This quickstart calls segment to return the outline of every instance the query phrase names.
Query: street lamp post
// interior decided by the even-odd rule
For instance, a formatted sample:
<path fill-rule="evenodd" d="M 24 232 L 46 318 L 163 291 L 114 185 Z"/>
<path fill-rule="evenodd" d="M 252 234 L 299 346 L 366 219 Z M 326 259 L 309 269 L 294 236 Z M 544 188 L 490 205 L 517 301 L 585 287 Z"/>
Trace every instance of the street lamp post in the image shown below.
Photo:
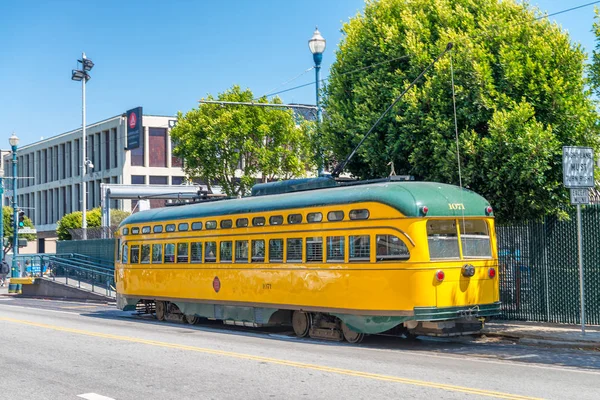
<path fill-rule="evenodd" d="M 93 68 L 94 64 L 91 60 L 86 57 L 85 53 L 82 53 L 82 58 L 77 62 L 81 64 L 81 69 L 72 70 L 72 80 L 82 82 L 82 130 L 81 153 L 82 154 L 81 161 L 82 165 L 81 180 L 81 194 L 82 224 L 82 236 L 84 240 L 87 239 L 86 228 L 87 228 L 86 213 L 86 197 L 85 199 L 86 191 L 85 189 L 86 185 L 85 178 L 87 165 L 90 164 L 86 158 L 86 82 L 91 78 L 88 73 Z"/>
<path fill-rule="evenodd" d="M 316 94 L 317 118 L 319 136 L 318 173 L 319 177 L 323 173 L 324 163 L 321 129 L 322 117 L 322 111 L 320 101 L 320 71 L 323 53 L 326 47 L 326 40 L 321 35 L 317 28 L 316 28 L 311 39 L 308 41 L 309 49 L 313 55 L 313 59 L 315 63 Z"/>
<path fill-rule="evenodd" d="M 11 278 L 16 278 L 20 275 L 17 266 L 18 244 L 18 215 L 17 192 L 17 147 L 20 139 L 13 133 L 9 140 L 12 152 L 12 189 L 13 203 L 12 201 L 13 209 L 13 254 L 11 272 Z M 18 293 L 18 285 L 12 283 L 12 279 L 9 285 L 9 293 Z"/>

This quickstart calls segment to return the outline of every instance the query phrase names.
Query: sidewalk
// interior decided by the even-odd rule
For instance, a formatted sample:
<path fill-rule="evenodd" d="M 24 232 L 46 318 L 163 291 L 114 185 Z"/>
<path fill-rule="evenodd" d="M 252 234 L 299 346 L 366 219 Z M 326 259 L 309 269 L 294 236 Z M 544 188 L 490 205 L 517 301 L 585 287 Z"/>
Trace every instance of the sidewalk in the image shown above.
<path fill-rule="evenodd" d="M 555 324 L 554 323 L 536 322 L 508 321 L 499 320 L 497 321 L 491 321 L 486 323 L 482 333 L 487 336 L 504 337 L 509 338 L 518 339 L 520 344 L 528 344 L 555 347 L 561 347 L 591 349 L 600 351 L 600 326 L 585 326 L 585 335 L 582 334 L 580 325 Z"/>

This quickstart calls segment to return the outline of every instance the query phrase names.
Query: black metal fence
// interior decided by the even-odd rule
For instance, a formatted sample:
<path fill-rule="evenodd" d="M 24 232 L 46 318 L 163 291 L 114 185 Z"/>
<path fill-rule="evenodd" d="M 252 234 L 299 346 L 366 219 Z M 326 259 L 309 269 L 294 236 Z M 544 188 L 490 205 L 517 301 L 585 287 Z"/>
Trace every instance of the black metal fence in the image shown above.
<path fill-rule="evenodd" d="M 519 320 L 544 321 L 562 323 L 581 323 L 581 310 L 577 242 L 577 223 L 575 207 L 570 210 L 570 220 L 560 221 L 554 217 L 548 217 L 542 222 L 533 222 L 512 226 L 498 226 L 497 230 L 500 265 L 500 295 L 502 303 L 503 318 Z M 600 205 L 582 207 L 583 255 L 586 323 L 600 326 Z"/>

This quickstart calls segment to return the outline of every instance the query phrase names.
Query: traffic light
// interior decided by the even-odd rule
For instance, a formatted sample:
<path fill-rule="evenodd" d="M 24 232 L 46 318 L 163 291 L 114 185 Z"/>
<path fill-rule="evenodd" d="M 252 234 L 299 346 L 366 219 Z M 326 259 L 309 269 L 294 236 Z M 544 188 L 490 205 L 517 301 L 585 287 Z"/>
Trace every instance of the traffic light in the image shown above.
<path fill-rule="evenodd" d="M 25 213 L 23 210 L 19 210 L 18 213 L 19 222 L 18 224 L 19 228 L 20 228 L 24 227 L 24 223 Z"/>

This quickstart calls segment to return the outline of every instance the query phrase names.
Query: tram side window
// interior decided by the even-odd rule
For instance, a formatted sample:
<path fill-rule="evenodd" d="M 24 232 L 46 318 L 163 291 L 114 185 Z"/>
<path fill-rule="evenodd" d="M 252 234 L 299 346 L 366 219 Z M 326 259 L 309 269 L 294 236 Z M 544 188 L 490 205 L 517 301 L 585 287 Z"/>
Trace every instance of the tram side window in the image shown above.
<path fill-rule="evenodd" d="M 123 228 L 123 235 L 128 235 L 129 233 L 129 228 Z"/>
<path fill-rule="evenodd" d="M 283 260 L 283 239 L 270 239 L 269 242 L 269 262 L 282 262 Z"/>
<path fill-rule="evenodd" d="M 198 222 L 193 222 L 191 228 L 192 226 L 192 230 L 196 231 L 197 230 L 202 230 L 202 222 L 200 221 L 196 221 Z"/>
<path fill-rule="evenodd" d="M 161 225 L 155 225 L 153 228 L 153 232 L 156 233 L 161 233 L 163 230 L 163 226 Z"/>
<path fill-rule="evenodd" d="M 303 259 L 302 254 L 302 238 L 293 238 L 291 239 L 287 239 L 287 253 L 286 262 L 302 262 Z"/>
<path fill-rule="evenodd" d="M 254 217 L 252 220 L 252 225 L 255 226 L 264 226 L 265 224 L 265 217 Z"/>
<path fill-rule="evenodd" d="M 142 228 L 142 234 L 149 234 L 151 231 L 151 227 L 149 226 L 145 226 L 143 227 Z"/>
<path fill-rule="evenodd" d="M 123 245 L 122 256 L 122 263 L 127 263 L 128 261 L 128 245 L 126 244 Z"/>
<path fill-rule="evenodd" d="M 152 263 L 162 263 L 162 244 L 153 244 L 152 247 Z"/>
<path fill-rule="evenodd" d="M 291 224 L 297 224 L 302 222 L 302 214 L 291 214 L 289 215 L 288 216 L 288 223 Z"/>
<path fill-rule="evenodd" d="M 233 224 L 231 219 L 227 219 L 225 220 L 221 220 L 220 223 L 220 227 L 223 229 L 227 229 L 232 228 L 232 226 Z"/>
<path fill-rule="evenodd" d="M 130 256 L 131 264 L 135 264 L 139 263 L 139 245 L 132 245 L 131 247 Z"/>
<path fill-rule="evenodd" d="M 248 243 L 247 239 L 242 241 L 236 241 L 235 244 L 235 262 L 243 263 L 247 263 L 248 261 Z"/>
<path fill-rule="evenodd" d="M 139 233 L 139 227 L 134 227 L 131 229 L 131 233 L 134 235 L 140 234 Z"/>
<path fill-rule="evenodd" d="M 232 260 L 232 241 L 223 241 L 221 242 L 220 243 L 220 261 L 223 262 L 231 262 Z"/>
<path fill-rule="evenodd" d="M 169 243 L 164 245 L 164 262 L 167 263 L 174 263 L 175 261 L 175 244 L 173 243 Z"/>
<path fill-rule="evenodd" d="M 192 242 L 190 246 L 191 248 L 191 262 L 194 263 L 202 263 L 202 243 L 200 242 Z"/>
<path fill-rule="evenodd" d="M 352 220 L 357 220 L 368 219 L 370 214 L 368 209 L 358 209 L 356 210 L 351 210 L 349 214 L 349 218 Z"/>
<path fill-rule="evenodd" d="M 175 232 L 176 227 L 175 224 L 167 224 L 165 230 L 166 228 L 166 232 Z"/>
<path fill-rule="evenodd" d="M 180 263 L 187 263 L 189 258 L 188 253 L 188 243 L 178 243 L 177 246 L 177 262 Z"/>
<path fill-rule="evenodd" d="M 410 257 L 410 253 L 405 243 L 398 237 L 394 235 L 376 235 L 376 255 L 377 261 L 396 260 L 408 260 Z"/>
<path fill-rule="evenodd" d="M 350 261 L 366 261 L 370 260 L 370 235 L 358 235 L 356 236 L 349 236 L 349 257 Z"/>
<path fill-rule="evenodd" d="M 331 237 L 327 237 L 327 261 L 344 261 L 345 257 L 345 236 L 333 236 Z"/>
<path fill-rule="evenodd" d="M 216 257 L 217 249 L 216 242 L 205 242 L 205 259 L 204 261 L 208 263 L 212 263 L 216 262 Z"/>
<path fill-rule="evenodd" d="M 342 211 L 329 211 L 327 215 L 328 221 L 340 221 L 344 219 L 344 212 Z"/>
<path fill-rule="evenodd" d="M 309 213 L 307 216 L 307 222 L 312 223 L 321 222 L 322 220 L 322 213 L 320 212 L 312 212 L 314 213 Z"/>
<path fill-rule="evenodd" d="M 188 231 L 189 227 L 189 224 L 187 223 L 180 223 L 178 226 L 178 231 Z"/>
<path fill-rule="evenodd" d="M 236 227 L 240 228 L 241 227 L 247 227 L 248 225 L 248 218 L 238 218 L 236 221 Z"/>
<path fill-rule="evenodd" d="M 457 230 L 455 220 L 427 220 L 427 233 L 430 258 L 432 259 L 460 259 Z"/>
<path fill-rule="evenodd" d="M 307 237 L 306 240 L 306 248 L 307 262 L 323 262 L 323 246 L 322 237 Z"/>
<path fill-rule="evenodd" d="M 141 246 L 141 263 L 150 263 L 151 248 L 149 244 L 145 244 Z"/>
<path fill-rule="evenodd" d="M 482 220 L 459 220 L 460 233 L 463 256 L 465 258 L 491 258 L 491 246 L 488 228 L 486 221 Z"/>
<path fill-rule="evenodd" d="M 274 215 L 269 218 L 269 224 L 272 225 L 282 225 L 283 223 L 283 216 L 281 215 Z"/>
<path fill-rule="evenodd" d="M 116 249 L 116 255 L 115 259 L 117 260 L 117 263 L 120 259 L 121 261 L 121 239 L 118 239 Z"/>
<path fill-rule="evenodd" d="M 217 227 L 217 222 L 215 221 L 207 221 L 206 224 L 206 229 L 216 229 Z"/>
<path fill-rule="evenodd" d="M 252 262 L 264 262 L 265 256 L 265 241 L 261 239 L 262 240 L 252 240 L 251 244 L 252 248 L 251 259 Z"/>

